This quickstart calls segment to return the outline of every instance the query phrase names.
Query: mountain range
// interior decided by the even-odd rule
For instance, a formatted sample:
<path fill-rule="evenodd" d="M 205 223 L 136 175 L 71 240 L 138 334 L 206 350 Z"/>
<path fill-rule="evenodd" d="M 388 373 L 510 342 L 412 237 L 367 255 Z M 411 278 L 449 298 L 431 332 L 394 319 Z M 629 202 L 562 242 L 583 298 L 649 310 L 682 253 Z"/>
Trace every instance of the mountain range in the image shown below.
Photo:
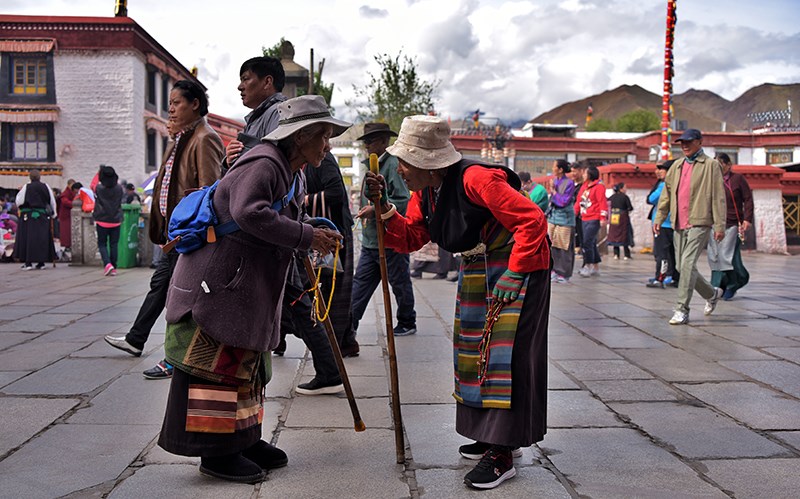
<path fill-rule="evenodd" d="M 792 102 L 794 106 L 800 106 L 800 83 L 782 85 L 767 83 L 749 89 L 735 100 L 730 101 L 710 91 L 691 89 L 683 93 L 673 95 L 674 120 L 685 121 L 687 128 L 697 128 L 704 131 L 733 131 L 748 130 L 754 126 L 747 114 L 752 113 L 787 110 L 787 100 Z M 624 114 L 640 109 L 644 109 L 654 112 L 660 119 L 662 97 L 637 85 L 623 85 L 614 89 L 579 100 L 563 104 L 532 119 L 530 123 L 575 123 L 582 129 L 585 122 L 587 109 L 591 103 L 593 111 L 593 119 L 605 118 L 613 122 Z M 798 123 L 797 113 L 793 111 L 792 122 Z"/>

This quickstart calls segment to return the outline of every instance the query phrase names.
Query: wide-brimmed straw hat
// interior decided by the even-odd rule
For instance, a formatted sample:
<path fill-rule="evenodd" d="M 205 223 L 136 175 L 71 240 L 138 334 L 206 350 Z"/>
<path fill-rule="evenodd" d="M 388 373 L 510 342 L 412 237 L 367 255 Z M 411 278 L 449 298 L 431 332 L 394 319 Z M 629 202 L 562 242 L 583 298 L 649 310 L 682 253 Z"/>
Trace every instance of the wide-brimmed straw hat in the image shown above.
<path fill-rule="evenodd" d="M 383 135 L 392 136 L 396 137 L 398 134 L 390 129 L 389 125 L 385 123 L 374 122 L 370 122 L 365 124 L 364 129 L 364 133 L 359 137 L 356 140 L 360 141 L 367 140 Z"/>
<path fill-rule="evenodd" d="M 332 117 L 325 99 L 318 95 L 306 95 L 284 101 L 278 104 L 278 110 L 279 118 L 278 127 L 261 140 L 279 141 L 310 125 L 317 123 L 328 123 L 334 126 L 332 137 L 340 135 L 353 124 Z"/>
<path fill-rule="evenodd" d="M 398 138 L 393 145 L 387 148 L 387 152 L 397 157 L 406 163 L 421 169 L 430 170 L 445 168 L 459 161 L 462 157 L 461 153 L 456 151 L 450 140 L 450 128 L 446 120 L 436 116 L 418 115 L 404 118 Z"/>

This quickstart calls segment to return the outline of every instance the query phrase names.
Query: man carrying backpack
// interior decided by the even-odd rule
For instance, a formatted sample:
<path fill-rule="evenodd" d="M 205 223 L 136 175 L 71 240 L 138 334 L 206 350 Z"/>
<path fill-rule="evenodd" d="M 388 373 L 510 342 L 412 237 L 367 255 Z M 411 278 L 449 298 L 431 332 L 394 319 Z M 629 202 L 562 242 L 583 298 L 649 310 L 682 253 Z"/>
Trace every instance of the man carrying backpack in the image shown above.
<path fill-rule="evenodd" d="M 169 96 L 169 127 L 173 140 L 165 151 L 164 159 L 155 182 L 149 222 L 149 234 L 152 242 L 161 245 L 166 243 L 167 224 L 174 208 L 188 191 L 211 185 L 220 178 L 224 150 L 222 141 L 215 131 L 209 126 L 204 117 L 208 112 L 208 99 L 203 88 L 194 81 L 183 80 L 176 82 Z M 129 332 L 125 335 L 107 335 L 103 338 L 110 345 L 137 357 L 141 355 L 152 328 L 165 306 L 170 279 L 178 259 L 178 253 L 173 250 L 164 254 L 158 262 L 150 282 L 150 289 Z M 173 367 L 163 360 L 154 367 L 145 371 L 144 376 L 149 379 L 169 379 L 172 375 Z"/>

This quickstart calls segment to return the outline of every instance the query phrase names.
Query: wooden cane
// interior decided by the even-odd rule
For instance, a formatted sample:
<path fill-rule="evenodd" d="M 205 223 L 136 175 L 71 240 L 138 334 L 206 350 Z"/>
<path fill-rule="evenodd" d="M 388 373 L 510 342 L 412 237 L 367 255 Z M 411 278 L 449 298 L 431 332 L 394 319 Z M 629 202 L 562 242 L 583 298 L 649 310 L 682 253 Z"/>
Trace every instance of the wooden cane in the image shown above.
<path fill-rule="evenodd" d="M 389 292 L 389 287 L 384 238 L 384 222 L 381 216 L 382 212 L 380 197 L 380 192 L 373 199 L 377 229 L 379 252 L 379 260 L 382 284 L 387 342 L 390 368 L 391 400 L 394 424 L 397 462 L 401 464 L 405 462 L 405 450 L 402 419 L 400 405 L 398 372 L 392 320 L 393 317 Z M 369 155 L 370 171 L 375 174 L 379 174 L 379 166 L 378 157 L 375 153 Z"/>
<path fill-rule="evenodd" d="M 341 353 L 330 318 L 326 317 L 322 322 L 326 331 L 342 381 L 353 418 L 355 431 L 360 432 L 365 430 L 365 425 L 362 420 L 354 397 Z M 308 278 L 312 284 L 316 282 L 316 276 L 310 259 L 307 255 L 304 259 L 304 265 Z"/>

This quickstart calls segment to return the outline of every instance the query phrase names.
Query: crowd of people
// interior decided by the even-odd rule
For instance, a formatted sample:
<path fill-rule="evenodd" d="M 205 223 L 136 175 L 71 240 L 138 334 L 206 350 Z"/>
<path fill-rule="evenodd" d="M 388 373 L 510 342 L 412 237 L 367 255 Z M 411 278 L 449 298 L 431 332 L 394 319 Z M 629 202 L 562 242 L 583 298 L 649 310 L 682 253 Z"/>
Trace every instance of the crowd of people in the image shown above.
<path fill-rule="evenodd" d="M 367 123 L 359 139 L 368 153 L 379 156 L 379 172 L 364 172 L 357 219 L 363 224 L 357 265 L 348 192 L 329 142 L 352 125 L 333 117 L 323 97 L 311 95 L 288 99 L 281 93 L 286 79 L 280 60 L 259 56 L 241 64 L 239 92 L 248 113 L 243 132 L 226 146 L 207 122 L 208 99 L 202 86 L 186 79 L 175 83 L 169 95 L 170 142 L 155 180 L 148 230 L 150 240 L 164 249 L 156 261 L 149 290 L 128 333 L 104 336 L 109 345 L 136 357 L 141 356 L 158 316 L 166 309 L 165 358 L 143 373 L 147 379 L 170 379 L 170 389 L 158 445 L 171 453 L 201 457 L 200 472 L 229 481 L 252 483 L 263 481 L 268 471 L 288 464 L 286 453 L 262 439 L 263 395 L 272 375 L 272 356 L 285 354 L 287 333 L 300 337 L 312 355 L 315 377 L 295 388 L 302 395 L 336 394 L 344 390 L 334 350 L 346 357 L 359 356 L 358 327 L 380 281 L 383 264 L 397 304 L 393 336 L 404 337 L 418 332 L 412 278 L 427 272 L 457 282 L 453 338 L 454 391 L 457 432 L 475 442 L 459 447 L 460 456 L 479 461 L 463 480 L 471 488 L 492 489 L 516 475 L 513 458 L 545 436 L 547 407 L 547 340 L 551 284 L 567 284 L 574 274 L 576 254 L 584 260 L 577 274 L 587 278 L 600 275 L 599 236 L 604 233 L 616 259 L 630 260 L 633 241 L 632 204 L 621 182 L 608 197 L 596 166 L 555 160 L 549 182 L 536 185 L 526 171 L 519 174 L 501 165 L 466 159 L 452 147 L 448 122 L 435 116 L 406 116 L 398 133 L 384 123 Z M 673 325 L 688 323 L 688 305 L 694 288 L 706 299 L 705 314 L 713 312 L 717 299 L 731 299 L 749 280 L 740 254 L 741 236 L 753 222 L 752 196 L 744 178 L 731 172 L 730 159 L 721 154 L 716 161 L 702 154 L 700 131 L 688 130 L 678 140 L 686 157 L 658 165 L 656 183 L 648 196 L 655 239 L 656 274 L 646 285 L 653 287 L 679 286 Z M 55 260 L 54 236 L 70 248 L 70 212 L 76 200 L 92 208 L 104 275 L 114 276 L 123 203 L 142 202 L 132 185 L 122 185 L 113 167 L 102 164 L 88 189 L 71 180 L 58 198 L 35 171 L 0 218 L 1 228 L 16 235 L 13 255 L 28 270 Z M 168 236 L 167 223 L 188 192 L 215 185 L 213 204 L 220 226 L 233 227 L 194 251 L 177 252 Z M 707 246 L 712 273 L 710 284 L 695 269 L 699 251 Z M 335 255 L 331 265 L 318 263 L 317 278 L 306 271 L 310 255 Z M 330 341 L 321 322 L 328 315 L 336 337 Z"/>

